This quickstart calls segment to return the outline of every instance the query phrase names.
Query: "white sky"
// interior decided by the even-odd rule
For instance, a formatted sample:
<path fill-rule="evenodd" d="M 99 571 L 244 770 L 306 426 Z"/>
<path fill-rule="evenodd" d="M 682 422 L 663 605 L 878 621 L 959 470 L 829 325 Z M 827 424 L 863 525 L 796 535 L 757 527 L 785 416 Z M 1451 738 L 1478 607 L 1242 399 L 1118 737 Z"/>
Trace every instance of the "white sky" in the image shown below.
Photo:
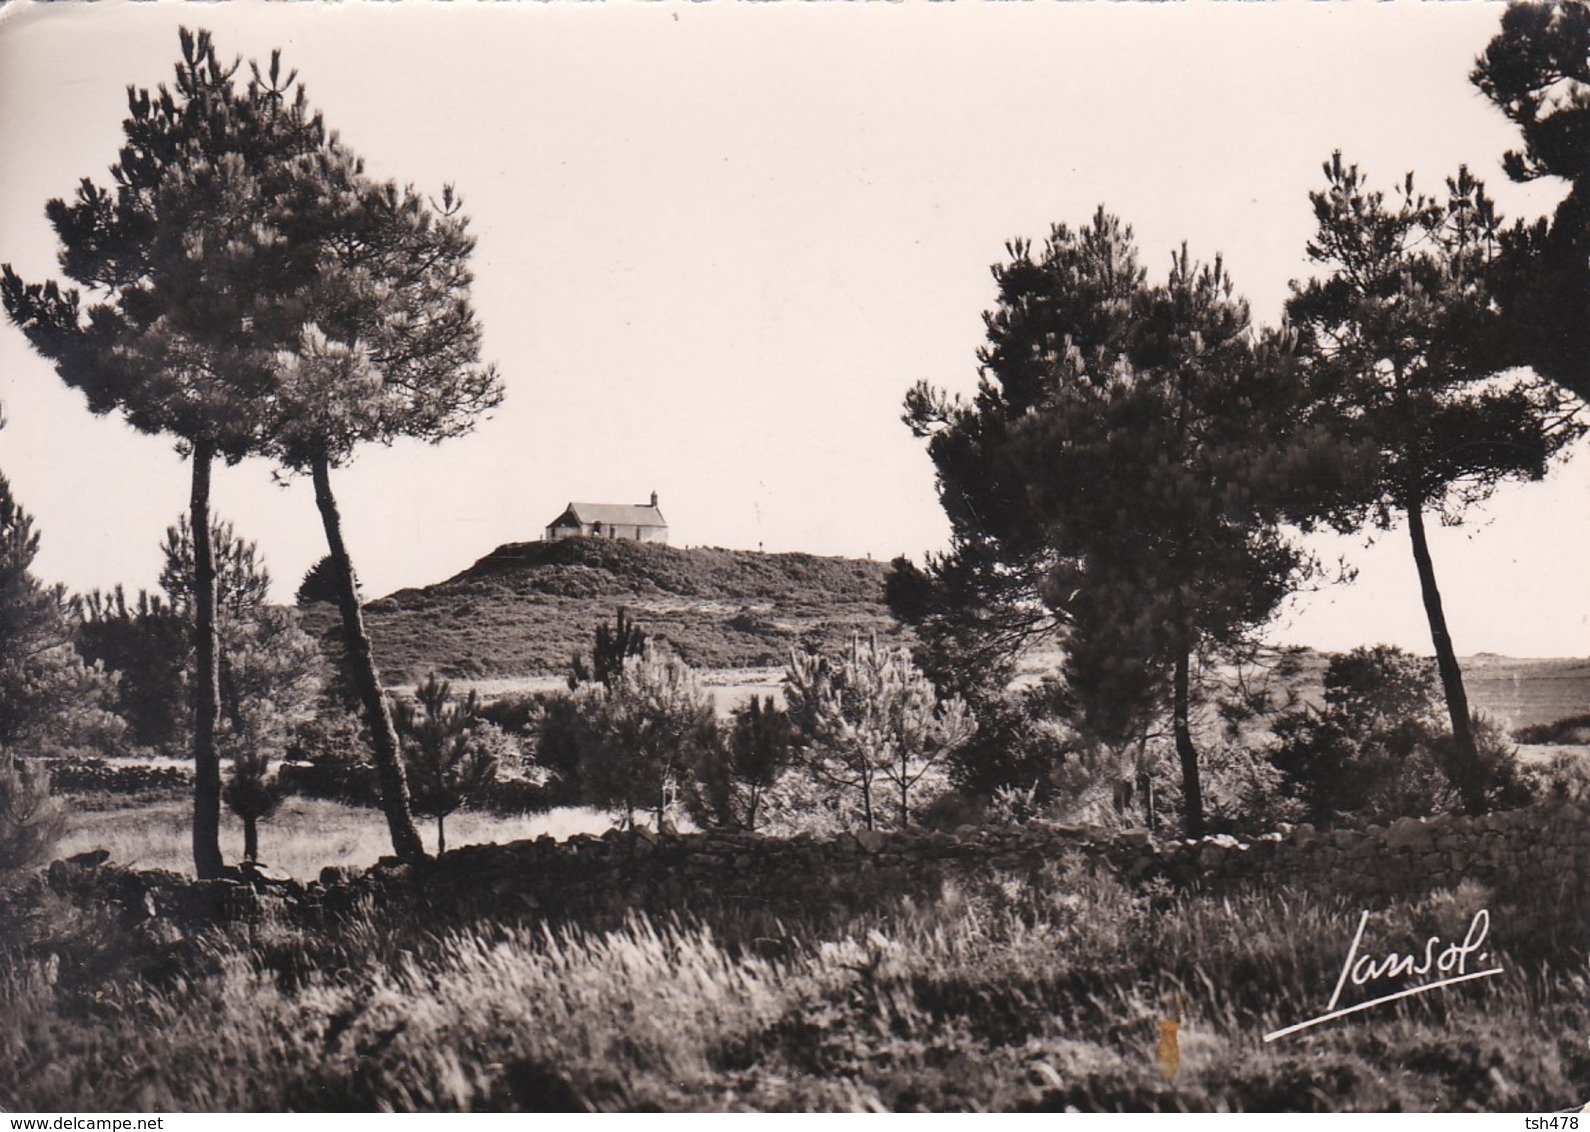
<path fill-rule="evenodd" d="M 1384 187 L 1411 168 L 1429 188 L 1466 160 L 1512 216 L 1546 213 L 1559 190 L 1506 184 L 1498 163 L 1514 132 L 1465 79 L 1501 16 L 1498 3 L 988 4 L 607 3 L 481 4 L 39 3 L 17 0 L 0 12 L 0 256 L 31 281 L 58 274 L 43 205 L 87 176 L 104 184 L 118 147 L 127 87 L 169 80 L 182 23 L 213 29 L 222 54 L 263 58 L 280 45 L 329 121 L 378 174 L 462 191 L 478 237 L 476 302 L 508 401 L 474 436 L 440 446 L 367 450 L 335 479 L 356 564 L 371 595 L 443 579 L 503 542 L 534 539 L 568 500 L 639 501 L 657 489 L 675 543 L 884 557 L 942 548 L 947 535 L 926 453 L 898 421 L 903 391 L 917 379 L 969 390 L 995 263 L 1012 236 L 1042 237 L 1052 221 L 1084 222 L 1101 202 L 1134 226 L 1152 276 L 1184 237 L 1202 259 L 1221 251 L 1260 320 L 1277 319 L 1289 279 L 1310 273 L 1303 254 L 1321 162 L 1338 146 Z M 153 585 L 161 531 L 185 506 L 188 476 L 166 440 L 138 436 L 116 418 L 94 419 L 10 324 L 0 324 L 0 464 L 44 535 L 37 572 L 74 588 Z M 1436 560 L 1458 649 L 1536 656 L 1590 654 L 1590 460 L 1582 451 L 1546 483 L 1502 491 L 1477 525 L 1436 533 Z M 1367 551 L 1359 538 L 1321 545 L 1360 567 L 1358 583 L 1307 598 L 1275 631 L 1279 639 L 1337 649 L 1381 640 L 1430 651 L 1406 536 L 1395 530 Z M 262 546 L 284 599 L 325 547 L 308 485 L 273 486 L 268 466 L 255 460 L 217 473 L 216 509 Z"/>

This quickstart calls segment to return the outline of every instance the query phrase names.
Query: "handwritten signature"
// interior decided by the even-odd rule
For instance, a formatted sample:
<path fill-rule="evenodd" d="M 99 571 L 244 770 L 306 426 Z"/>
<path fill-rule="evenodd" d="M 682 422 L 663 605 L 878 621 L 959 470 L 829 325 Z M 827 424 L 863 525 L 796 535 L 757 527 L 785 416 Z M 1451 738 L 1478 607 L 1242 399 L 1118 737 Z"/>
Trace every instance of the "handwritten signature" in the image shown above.
<path fill-rule="evenodd" d="M 1481 909 L 1474 916 L 1462 941 L 1442 945 L 1441 937 L 1431 936 L 1424 946 L 1422 958 L 1416 953 L 1402 954 L 1390 951 L 1382 958 L 1358 954 L 1370 912 L 1363 913 L 1334 990 L 1323 1014 L 1309 1020 L 1265 1034 L 1264 1041 L 1269 1042 L 1334 1019 L 1403 998 L 1417 995 L 1455 984 L 1502 974 L 1502 968 L 1495 965 L 1488 952 L 1481 950 L 1490 925 L 1489 911 Z M 1437 975 L 1434 980 L 1409 987 L 1343 1008 L 1337 1005 L 1349 980 L 1355 987 L 1364 987 L 1384 979 L 1428 976 Z M 1491 962 L 1492 966 L 1473 971 L 1467 970 L 1471 957 L 1476 965 Z"/>

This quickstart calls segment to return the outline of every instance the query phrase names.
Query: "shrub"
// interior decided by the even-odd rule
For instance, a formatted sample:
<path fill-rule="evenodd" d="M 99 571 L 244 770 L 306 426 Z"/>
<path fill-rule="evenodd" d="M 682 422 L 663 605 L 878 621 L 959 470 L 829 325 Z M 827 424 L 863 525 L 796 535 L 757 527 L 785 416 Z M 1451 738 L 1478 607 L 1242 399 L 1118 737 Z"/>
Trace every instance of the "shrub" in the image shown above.
<path fill-rule="evenodd" d="M 1579 803 L 1590 802 L 1590 759 L 1573 752 L 1558 752 L 1548 762 L 1523 769 L 1520 774 L 1535 797 Z"/>
<path fill-rule="evenodd" d="M 948 754 L 945 767 L 955 787 L 986 802 L 1002 791 L 1030 792 L 1041 807 L 1057 799 L 1058 773 L 1064 764 L 1081 750 L 1083 743 L 1075 731 L 1054 714 L 1055 689 L 1047 682 L 1034 688 L 981 696 L 967 702 L 975 717 L 975 730 L 968 740 Z"/>
<path fill-rule="evenodd" d="M 579 753 L 578 774 L 587 801 L 622 814 L 631 825 L 636 811 L 653 813 L 659 829 L 666 824 L 668 810 L 680 793 L 691 789 L 697 770 L 720 741 L 713 701 L 703 690 L 694 671 L 677 656 L 649 644 L 642 655 L 628 657 L 611 686 L 595 685 L 574 699 L 579 718 L 571 732 Z"/>
<path fill-rule="evenodd" d="M 436 819 L 438 856 L 445 851 L 445 818 L 464 805 L 482 799 L 495 777 L 506 743 L 500 728 L 479 718 L 477 696 L 472 690 L 462 700 L 454 697 L 449 683 L 431 675 L 415 692 L 415 701 L 398 700 L 393 704 L 392 718 L 401 741 L 413 812 Z"/>
<path fill-rule="evenodd" d="M 57 794 L 81 794 L 100 793 L 122 795 L 140 795 L 154 793 L 185 792 L 191 789 L 193 776 L 191 767 L 156 766 L 133 764 L 113 765 L 99 758 L 71 755 L 51 757 L 45 761 L 49 771 L 52 790 Z"/>
<path fill-rule="evenodd" d="M 1489 810 L 1508 809 L 1526 805 L 1534 798 L 1530 778 L 1525 775 L 1519 762 L 1516 747 L 1501 724 L 1485 716 L 1475 713 L 1471 724 L 1483 789 L 1484 809 Z M 1449 778 L 1456 774 L 1458 756 L 1449 735 L 1441 735 L 1431 744 L 1437 759 Z"/>
<path fill-rule="evenodd" d="M 285 750 L 286 764 L 278 772 L 283 788 L 292 793 L 362 806 L 374 806 L 379 804 L 379 787 L 366 734 L 359 719 L 348 713 L 333 710 L 301 723 L 296 729 Z"/>
<path fill-rule="evenodd" d="M 1111 830 L 1134 828 L 1160 829 L 1175 821 L 1181 812 L 1181 775 L 1170 753 L 1168 739 L 1144 737 L 1118 746 L 1077 744 L 1049 776 L 1047 791 L 1037 795 L 1048 800 L 1042 806 L 1044 817 Z"/>
<path fill-rule="evenodd" d="M 1307 817 L 1305 806 L 1287 793 L 1285 777 L 1261 751 L 1242 744 L 1224 744 L 1207 748 L 1202 756 L 1204 798 L 1210 832 L 1256 834 L 1272 831 L 1282 824 L 1300 822 Z"/>
<path fill-rule="evenodd" d="M 700 824 L 755 830 L 759 819 L 765 817 L 762 802 L 794 758 L 793 731 L 788 714 L 770 697 L 752 698 L 733 712 L 727 733 L 718 733 L 718 742 L 703 745 L 692 788 L 686 796 L 692 818 Z"/>
<path fill-rule="evenodd" d="M 576 693 L 555 692 L 538 697 L 533 727 L 536 763 L 552 776 L 551 790 L 566 804 L 577 804 L 584 801 L 586 793 L 580 774 L 582 748 L 590 742 L 587 733 L 587 703 L 601 694 L 587 686 Z"/>
<path fill-rule="evenodd" d="M 906 649 L 879 645 L 875 637 L 864 643 L 858 636 L 844 655 L 834 658 L 816 652 L 794 653 L 785 675 L 785 695 L 808 769 L 836 790 L 856 796 L 866 826 L 873 829 L 881 816 L 885 791 L 898 803 L 893 815 L 900 826 L 909 825 L 912 789 L 922 793 L 949 785 L 941 760 L 970 738 L 975 728 L 960 698 L 940 701 L 932 682 L 916 667 Z"/>
<path fill-rule="evenodd" d="M 1590 745 L 1590 713 L 1561 718 L 1549 723 L 1529 725 L 1515 730 L 1512 737 L 1517 743 L 1535 745 Z"/>
<path fill-rule="evenodd" d="M 51 796 L 49 773 L 40 762 L 20 758 L 0 750 L 0 875 L 41 863 L 51 851 L 63 832 L 66 818 L 65 808 Z"/>
<path fill-rule="evenodd" d="M 537 733 L 544 706 L 548 698 L 559 693 L 536 692 L 520 694 L 511 693 L 481 702 L 476 711 L 480 718 L 496 725 L 508 734 L 532 737 Z"/>
<path fill-rule="evenodd" d="M 1432 662 L 1390 646 L 1375 646 L 1332 656 L 1324 675 L 1324 710 L 1305 708 L 1281 714 L 1271 726 L 1277 742 L 1269 758 L 1282 773 L 1309 820 L 1317 824 L 1380 824 L 1402 816 L 1421 816 L 1460 808 L 1450 777 L 1443 769 L 1436 683 Z"/>

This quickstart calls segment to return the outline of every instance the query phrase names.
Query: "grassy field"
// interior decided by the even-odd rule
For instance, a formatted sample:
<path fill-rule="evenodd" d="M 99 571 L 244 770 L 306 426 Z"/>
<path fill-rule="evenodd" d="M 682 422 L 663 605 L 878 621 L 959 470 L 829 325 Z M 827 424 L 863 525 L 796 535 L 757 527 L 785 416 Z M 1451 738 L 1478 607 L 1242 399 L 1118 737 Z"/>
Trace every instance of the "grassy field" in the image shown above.
<path fill-rule="evenodd" d="M 1463 659 L 1465 688 L 1474 707 L 1503 722 L 1509 730 L 1546 723 L 1590 712 L 1590 659 L 1519 659 L 1486 654 Z"/>
<path fill-rule="evenodd" d="M 1539 659 L 1498 657 L 1490 654 L 1462 659 L 1466 690 L 1472 707 L 1500 722 L 1510 732 L 1526 726 L 1550 723 L 1590 712 L 1590 659 L 1551 658 Z M 781 695 L 783 666 L 711 669 L 703 672 L 703 683 L 714 696 L 719 714 L 724 716 L 752 696 Z M 567 687 L 562 676 L 500 676 L 493 678 L 465 679 L 454 682 L 459 688 L 474 688 L 487 698 L 513 693 L 552 690 Z M 1304 698 L 1319 703 L 1325 658 L 1318 654 L 1306 661 L 1298 687 Z M 1029 677 L 1054 671 L 1059 658 L 1036 657 L 1028 664 Z"/>
<path fill-rule="evenodd" d="M 1501 917 L 1492 951 L 1506 975 L 1374 1008 L 1270 1043 L 1264 1034 L 1321 1013 L 1358 917 L 1355 908 L 1279 888 L 1222 898 L 1135 891 L 1065 860 L 1040 875 L 999 875 L 948 890 L 933 903 L 895 902 L 862 915 L 772 924 L 706 903 L 668 923 L 634 919 L 617 931 L 545 930 L 517 922 L 435 923 L 400 907 L 372 908 L 324 933 L 268 923 L 177 946 L 178 967 L 93 909 L 58 916 L 0 969 L 0 1103 L 16 1109 L 110 1111 L 501 1110 L 949 1110 L 1552 1111 L 1582 1104 L 1590 1088 L 1590 973 L 1579 952 L 1548 953 L 1539 939 L 1509 937 Z M 1369 944 L 1454 935 L 1493 895 L 1471 886 L 1377 913 Z"/>

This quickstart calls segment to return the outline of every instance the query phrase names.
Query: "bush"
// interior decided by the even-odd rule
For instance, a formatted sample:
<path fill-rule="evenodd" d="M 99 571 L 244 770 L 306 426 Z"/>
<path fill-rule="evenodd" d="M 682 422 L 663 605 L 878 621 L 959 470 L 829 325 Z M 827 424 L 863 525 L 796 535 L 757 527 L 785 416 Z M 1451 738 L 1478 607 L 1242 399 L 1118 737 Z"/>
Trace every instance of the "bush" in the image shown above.
<path fill-rule="evenodd" d="M 413 812 L 436 819 L 438 855 L 445 852 L 445 818 L 468 803 L 483 799 L 495 777 L 508 743 L 500 729 L 478 717 L 478 698 L 473 690 L 461 699 L 453 696 L 450 684 L 432 674 L 416 691 L 414 701 L 398 700 L 393 704 L 392 719 L 401 741 Z"/>
<path fill-rule="evenodd" d="M 586 704 L 598 693 L 588 687 L 575 693 L 557 692 L 542 695 L 537 698 L 535 719 L 532 725 L 534 732 L 535 762 L 553 777 L 548 788 L 564 804 L 583 804 L 587 794 L 580 775 L 581 751 L 589 741 L 586 731 Z"/>
<path fill-rule="evenodd" d="M 1054 715 L 1055 688 L 1047 683 L 1031 689 L 981 697 L 967 702 L 975 717 L 976 729 L 967 741 L 947 756 L 946 768 L 956 788 L 986 802 L 1003 791 L 1032 792 L 1034 801 L 1042 807 L 1057 799 L 1060 768 L 1079 754 L 1084 745 L 1075 731 Z"/>
<path fill-rule="evenodd" d="M 769 696 L 761 699 L 754 697 L 734 711 L 727 733 L 718 732 L 717 741 L 703 746 L 691 789 L 686 794 L 691 817 L 699 824 L 756 830 L 759 819 L 765 818 L 764 801 L 794 757 L 793 730 L 788 714 Z"/>
<path fill-rule="evenodd" d="M 1558 719 L 1550 723 L 1530 725 L 1516 729 L 1513 733 L 1513 739 L 1520 744 L 1539 745 L 1590 745 L 1590 712 Z"/>
<path fill-rule="evenodd" d="M 507 734 L 532 737 L 538 733 L 539 725 L 547 698 L 561 693 L 534 692 L 519 694 L 508 694 L 479 703 L 477 710 L 478 717 L 494 724 Z"/>
<path fill-rule="evenodd" d="M 277 771 L 282 787 L 292 793 L 360 806 L 379 806 L 379 786 L 366 733 L 360 721 L 351 714 L 335 712 L 316 717 L 299 725 L 286 749 L 286 763 Z"/>
<path fill-rule="evenodd" d="M 100 758 L 73 756 L 57 756 L 47 759 L 52 789 L 58 794 L 79 794 L 102 793 L 122 795 L 140 795 L 153 793 L 186 792 L 193 785 L 191 768 L 129 764 L 113 765 Z"/>
<path fill-rule="evenodd" d="M 16 757 L 0 751 L 0 875 L 43 863 L 64 831 L 66 809 L 51 794 L 49 773 L 41 763 Z"/>
<path fill-rule="evenodd" d="M 1450 740 L 1441 724 L 1433 662 L 1387 645 L 1332 656 L 1324 676 L 1325 706 L 1282 713 L 1271 727 L 1277 743 L 1270 755 L 1308 819 L 1318 825 L 1380 825 L 1403 816 L 1420 816 L 1461 810 L 1451 773 Z M 1493 726 L 1476 720 L 1476 738 L 1490 772 L 1496 799 L 1517 796 L 1512 757 Z"/>
<path fill-rule="evenodd" d="M 932 682 L 918 669 L 905 649 L 854 638 L 844 654 L 831 657 L 814 651 L 793 654 L 785 678 L 785 696 L 807 769 L 835 791 L 853 798 L 868 829 L 883 821 L 908 826 L 913 789 L 919 805 L 924 794 L 930 798 L 948 787 L 944 758 L 972 737 L 974 723 L 959 697 L 941 701 Z"/>
<path fill-rule="evenodd" d="M 1524 768 L 1520 774 L 1531 793 L 1538 798 L 1579 803 L 1590 802 L 1590 759 L 1576 753 L 1559 752 L 1546 763 Z"/>
<path fill-rule="evenodd" d="M 612 685 L 588 685 L 574 698 L 578 718 L 571 733 L 579 754 L 578 773 L 583 793 L 589 802 L 623 814 L 632 825 L 636 811 L 652 813 L 661 829 L 675 800 L 693 790 L 700 765 L 720 742 L 713 700 L 702 688 L 694 671 L 678 657 L 649 644 L 642 655 L 627 658 Z"/>
<path fill-rule="evenodd" d="M 1529 804 L 1534 798 L 1529 778 L 1524 774 L 1518 759 L 1516 747 L 1501 724 L 1485 716 L 1476 713 L 1472 718 L 1472 730 L 1484 787 L 1483 796 L 1485 810 L 1511 809 Z M 1455 772 L 1457 758 L 1450 735 L 1442 734 L 1432 745 L 1436 757 L 1450 778 Z"/>

